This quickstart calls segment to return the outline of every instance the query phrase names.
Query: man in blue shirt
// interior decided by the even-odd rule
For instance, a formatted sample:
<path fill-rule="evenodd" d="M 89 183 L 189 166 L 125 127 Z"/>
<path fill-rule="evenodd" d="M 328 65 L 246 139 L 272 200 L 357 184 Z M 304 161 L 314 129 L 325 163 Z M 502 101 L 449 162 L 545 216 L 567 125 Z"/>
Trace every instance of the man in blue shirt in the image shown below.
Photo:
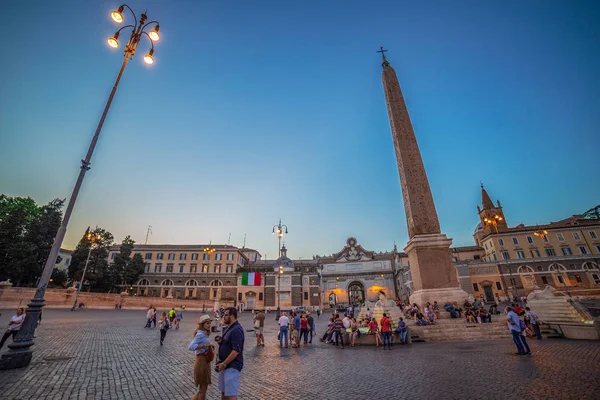
<path fill-rule="evenodd" d="M 230 307 L 224 310 L 223 317 L 224 323 L 228 326 L 224 329 L 222 340 L 219 347 L 219 360 L 221 360 L 216 366 L 219 373 L 219 391 L 222 392 L 222 398 L 226 400 L 233 400 L 237 398 L 240 376 L 243 364 L 244 331 L 237 319 L 237 311 L 235 307 Z"/>
<path fill-rule="evenodd" d="M 517 314 L 514 312 L 512 307 L 506 307 L 507 317 L 507 322 L 510 333 L 511 332 L 513 340 L 517 347 L 518 352 L 515 354 L 520 355 L 525 355 L 525 350 L 521 339 L 521 335 L 520 320 Z"/>
<path fill-rule="evenodd" d="M 294 322 L 294 328 L 296 332 L 295 341 L 296 339 L 295 346 L 298 347 L 299 347 L 300 343 L 300 329 L 301 331 L 300 321 L 301 319 L 299 313 L 296 313 L 294 317 L 293 324 Z"/>

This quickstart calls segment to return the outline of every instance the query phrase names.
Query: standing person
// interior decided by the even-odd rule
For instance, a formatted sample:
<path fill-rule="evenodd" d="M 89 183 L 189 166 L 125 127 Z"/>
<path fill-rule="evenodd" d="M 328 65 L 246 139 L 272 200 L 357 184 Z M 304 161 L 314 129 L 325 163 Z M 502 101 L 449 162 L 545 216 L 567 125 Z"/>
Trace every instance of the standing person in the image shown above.
<path fill-rule="evenodd" d="M 308 312 L 307 317 L 308 327 L 310 334 L 310 338 L 308 343 L 311 344 L 312 342 L 313 337 L 313 333 L 315 330 L 314 318 L 312 316 L 310 312 Z"/>
<path fill-rule="evenodd" d="M 257 342 L 257 347 L 260 346 L 264 347 L 264 327 L 265 315 L 259 310 L 255 317 L 254 318 L 254 325 Z"/>
<path fill-rule="evenodd" d="M 237 399 L 241 371 L 243 367 L 244 331 L 237 319 L 237 311 L 235 307 L 228 307 L 223 313 L 224 322 L 227 327 L 224 331 L 222 339 L 219 348 L 219 359 L 221 362 L 216 365 L 216 369 L 219 373 L 219 390 L 222 394 L 222 400 L 233 400 Z"/>
<path fill-rule="evenodd" d="M 300 322 L 301 322 L 300 314 L 298 313 L 294 313 L 293 326 L 293 330 L 294 334 L 292 334 L 292 347 L 299 347 L 300 343 L 301 326 Z"/>
<path fill-rule="evenodd" d="M 179 309 L 176 313 L 175 324 L 176 329 L 179 329 L 181 320 L 182 318 L 182 314 L 180 310 Z"/>
<path fill-rule="evenodd" d="M 391 322 L 387 316 L 386 313 L 383 313 L 383 316 L 381 320 L 380 319 L 381 330 L 383 338 L 383 347 L 384 351 L 387 343 L 389 351 L 390 349 L 391 351 Z"/>
<path fill-rule="evenodd" d="M 321 312 L 319 308 L 317 308 L 317 316 L 319 320 L 320 318 Z"/>
<path fill-rule="evenodd" d="M 8 337 L 12 335 L 14 341 L 14 338 L 20 329 L 23 322 L 25 318 L 25 312 L 24 308 L 18 308 L 15 315 L 11 317 L 8 327 L 3 336 L 0 342 L 0 350 L 8 338 Z"/>
<path fill-rule="evenodd" d="M 282 347 L 284 339 L 285 337 L 285 348 L 289 347 L 288 346 L 288 326 L 290 322 L 288 317 L 287 317 L 285 312 L 283 312 L 280 317 L 278 322 L 280 326 L 279 338 L 280 344 L 280 348 Z"/>
<path fill-rule="evenodd" d="M 147 311 L 146 318 L 147 316 L 147 322 L 145 326 L 145 328 L 150 328 L 152 323 L 153 315 L 153 310 L 152 306 L 150 306 Z"/>
<path fill-rule="evenodd" d="M 168 320 L 166 312 L 163 312 L 160 318 L 158 325 L 160 332 L 160 345 L 162 346 L 164 340 L 166 336 L 167 331 L 170 327 L 169 320 Z"/>
<path fill-rule="evenodd" d="M 335 344 L 337 348 L 338 344 L 338 337 L 341 342 L 341 346 L 343 350 L 344 346 L 344 336 L 345 330 L 344 325 L 342 319 L 340 319 L 339 314 L 336 314 L 334 321 L 334 329 L 333 329 L 335 340 Z"/>
<path fill-rule="evenodd" d="M 309 326 L 308 321 L 304 312 L 301 316 L 300 323 L 300 328 L 299 343 L 303 337 L 305 346 L 308 342 L 308 336 Z"/>
<path fill-rule="evenodd" d="M 157 322 L 157 311 L 155 307 L 153 307 L 152 320 L 153 324 L 153 328 L 156 328 Z"/>
<path fill-rule="evenodd" d="M 507 322 L 509 330 L 512 336 L 514 342 L 517 348 L 517 355 L 525 355 L 524 347 L 521 339 L 521 335 L 520 320 L 517 314 L 513 311 L 512 307 L 506 307 L 507 318 Z"/>
<path fill-rule="evenodd" d="M 367 316 L 368 320 L 372 320 L 373 318 L 373 311 L 371 311 L 368 307 L 367 309 Z"/>
<path fill-rule="evenodd" d="M 211 378 L 211 370 L 210 365 L 214 356 L 214 347 L 210 344 L 209 340 L 212 319 L 206 314 L 199 317 L 198 326 L 194 333 L 194 338 L 188 348 L 191 351 L 195 351 L 196 359 L 194 367 L 194 384 L 198 387 L 198 391 L 191 400 L 205 400 L 208 386 L 212 383 Z"/>
<path fill-rule="evenodd" d="M 535 334 L 538 340 L 542 340 L 542 336 L 539 325 L 539 319 L 536 313 L 529 308 L 530 307 L 525 307 L 526 313 L 525 315 L 529 318 L 531 326 L 532 326 Z"/>

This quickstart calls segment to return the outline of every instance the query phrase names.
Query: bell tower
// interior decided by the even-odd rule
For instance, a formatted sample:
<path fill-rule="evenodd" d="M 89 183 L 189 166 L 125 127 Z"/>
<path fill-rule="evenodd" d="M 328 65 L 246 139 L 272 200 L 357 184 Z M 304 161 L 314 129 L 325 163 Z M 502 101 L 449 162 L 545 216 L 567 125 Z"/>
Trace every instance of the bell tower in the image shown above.
<path fill-rule="evenodd" d="M 479 216 L 484 235 L 493 234 L 508 231 L 508 226 L 503 211 L 502 207 L 498 199 L 497 204 L 495 207 L 489 195 L 481 183 L 482 199 L 482 207 L 477 206 Z"/>

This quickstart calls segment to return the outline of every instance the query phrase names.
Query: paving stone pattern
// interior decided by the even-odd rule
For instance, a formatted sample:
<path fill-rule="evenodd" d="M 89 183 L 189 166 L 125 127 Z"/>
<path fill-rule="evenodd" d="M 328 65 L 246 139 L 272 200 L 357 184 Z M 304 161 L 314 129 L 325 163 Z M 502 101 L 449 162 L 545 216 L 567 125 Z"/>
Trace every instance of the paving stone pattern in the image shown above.
<path fill-rule="evenodd" d="M 463 399 L 600 399 L 600 342 L 549 339 L 538 342 L 532 340 L 533 357 L 516 357 L 511 339 L 473 342 L 417 343 L 406 346 L 396 346 L 390 351 L 373 347 L 339 348 L 321 343 L 315 338 L 312 345 L 298 349 L 279 349 L 276 339 L 277 326 L 272 313 L 266 317 L 266 348 L 256 348 L 254 333 L 247 333 L 240 393 L 242 399 Z M 181 330 L 168 331 L 164 346 L 159 346 L 159 330 L 144 329 L 145 311 L 88 310 L 73 312 L 62 310 L 45 310 L 42 326 L 38 329 L 33 362 L 29 367 L 21 370 L 0 371 L 0 399 L 190 399 L 194 392 L 192 373 L 194 354 L 186 349 L 200 313 L 185 312 Z M 220 399 L 215 373 L 208 393 L 208 399 Z M 1 310 L 0 325 L 5 327 L 13 310 Z M 243 314 L 239 320 L 246 329 L 252 327 L 250 314 Z M 319 332 L 325 325 L 326 319 L 323 315 L 317 322 Z"/>

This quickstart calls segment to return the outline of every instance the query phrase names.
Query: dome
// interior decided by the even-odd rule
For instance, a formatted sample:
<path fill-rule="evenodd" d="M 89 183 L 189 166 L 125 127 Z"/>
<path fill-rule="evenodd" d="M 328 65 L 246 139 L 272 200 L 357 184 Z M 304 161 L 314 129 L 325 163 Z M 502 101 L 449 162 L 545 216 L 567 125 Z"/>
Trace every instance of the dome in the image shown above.
<path fill-rule="evenodd" d="M 482 223 L 480 222 L 476 227 L 474 231 L 474 234 L 478 234 L 476 233 L 480 232 L 484 230 Z"/>

